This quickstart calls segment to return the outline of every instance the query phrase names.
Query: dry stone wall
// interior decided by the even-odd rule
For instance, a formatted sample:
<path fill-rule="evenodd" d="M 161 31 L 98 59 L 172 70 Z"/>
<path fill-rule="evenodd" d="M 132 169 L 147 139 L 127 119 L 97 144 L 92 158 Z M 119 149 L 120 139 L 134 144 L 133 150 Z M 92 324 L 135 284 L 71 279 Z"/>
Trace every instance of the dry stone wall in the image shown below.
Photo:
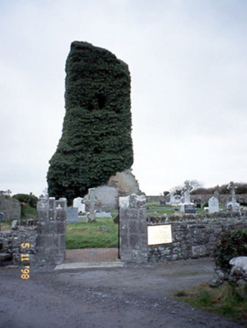
<path fill-rule="evenodd" d="M 37 206 L 38 212 L 38 219 L 32 222 L 32 225 L 29 226 L 25 223 L 32 220 L 24 221 L 19 221 L 15 230 L 4 231 L 0 231 L 0 264 L 2 264 L 5 260 L 7 264 L 22 265 L 22 253 L 27 255 L 31 268 L 53 267 L 64 262 L 65 258 L 65 246 L 67 210 L 67 204 L 66 199 L 55 200 L 54 198 L 44 198 L 39 201 Z M 21 246 L 25 244 L 25 247 Z"/>
<path fill-rule="evenodd" d="M 30 266 L 35 266 L 36 243 L 37 233 L 36 225 L 28 227 L 21 224 L 21 221 L 17 230 L 0 231 L 0 257 L 3 263 L 5 259 L 11 264 L 16 265 L 21 265 L 21 254 L 24 251 L 21 246 L 24 243 L 29 243 L 29 248 L 24 252 L 29 255 Z"/>
<path fill-rule="evenodd" d="M 184 218 L 177 221 L 166 219 L 159 221 L 158 225 L 171 225 L 172 231 L 172 243 L 148 246 L 148 261 L 153 262 L 157 262 L 165 260 L 173 260 L 194 258 L 212 256 L 216 245 L 222 234 L 227 231 L 239 228 L 247 228 L 247 219 L 238 217 L 235 218 L 231 217 L 224 218 L 218 217 L 213 218 L 202 218 L 198 219 L 194 218 Z M 148 220 L 148 225 L 157 225 L 149 220 Z"/>

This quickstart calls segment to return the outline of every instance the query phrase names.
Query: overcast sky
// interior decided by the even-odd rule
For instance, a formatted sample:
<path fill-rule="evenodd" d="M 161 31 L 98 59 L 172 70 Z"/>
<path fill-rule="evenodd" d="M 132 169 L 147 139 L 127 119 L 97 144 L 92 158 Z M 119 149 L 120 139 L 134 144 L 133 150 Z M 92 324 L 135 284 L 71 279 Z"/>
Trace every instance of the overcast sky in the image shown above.
<path fill-rule="evenodd" d="M 196 179 L 208 187 L 231 182 L 247 182 L 247 0 L 58 0 L 0 0 L 0 134 L 1 138 L 0 159 L 0 190 L 11 190 L 12 194 L 33 192 L 38 197 L 46 187 L 46 177 L 50 158 L 54 153 L 61 135 L 64 115 L 65 63 L 73 40 L 84 41 L 109 50 L 129 65 L 132 80 L 131 91 L 134 157 L 133 172 L 139 182 L 141 190 L 148 194 L 159 194 L 190 179 Z"/>

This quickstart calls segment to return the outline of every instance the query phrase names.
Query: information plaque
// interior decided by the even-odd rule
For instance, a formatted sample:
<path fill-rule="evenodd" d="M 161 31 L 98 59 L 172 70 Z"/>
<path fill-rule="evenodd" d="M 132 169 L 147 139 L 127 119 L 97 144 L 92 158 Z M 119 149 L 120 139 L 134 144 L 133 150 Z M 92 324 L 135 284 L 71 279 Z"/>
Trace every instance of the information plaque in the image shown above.
<path fill-rule="evenodd" d="M 154 226 L 148 226 L 148 245 L 157 245 L 161 244 L 172 243 L 172 232 L 171 225 L 158 225 Z"/>

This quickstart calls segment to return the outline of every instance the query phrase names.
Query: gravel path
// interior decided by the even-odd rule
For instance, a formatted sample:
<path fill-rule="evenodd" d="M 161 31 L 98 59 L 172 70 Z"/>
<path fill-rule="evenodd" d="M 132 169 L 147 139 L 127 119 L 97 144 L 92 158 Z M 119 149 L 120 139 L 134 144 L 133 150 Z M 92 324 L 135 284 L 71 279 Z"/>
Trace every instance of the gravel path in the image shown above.
<path fill-rule="evenodd" d="M 174 291 L 188 288 L 203 282 L 207 282 L 212 276 L 213 264 L 211 259 L 202 259 L 147 265 L 129 265 L 122 268 L 94 269 L 89 269 L 52 272 L 31 272 L 29 280 L 20 279 L 20 268 L 0 268 L 0 328 L 90 328 L 94 327 L 101 328 L 155 328 L 159 327 L 174 328 L 199 328 L 203 327 L 218 328 L 236 328 L 241 327 L 219 316 L 193 309 L 192 307 L 178 301 L 172 296 Z"/>

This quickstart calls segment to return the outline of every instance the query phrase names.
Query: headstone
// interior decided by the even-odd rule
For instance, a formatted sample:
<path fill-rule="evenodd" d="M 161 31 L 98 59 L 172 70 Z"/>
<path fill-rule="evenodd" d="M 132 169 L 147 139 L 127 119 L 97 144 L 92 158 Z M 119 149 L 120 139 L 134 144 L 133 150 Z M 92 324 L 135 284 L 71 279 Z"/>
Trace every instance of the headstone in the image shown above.
<path fill-rule="evenodd" d="M 184 207 L 184 213 L 187 214 L 196 214 L 196 209 L 194 205 L 195 204 L 185 204 Z"/>
<path fill-rule="evenodd" d="M 195 199 L 194 202 L 196 208 L 201 208 L 201 199 L 197 198 L 199 199 Z"/>
<path fill-rule="evenodd" d="M 110 212 L 106 212 L 102 211 L 103 212 L 96 212 L 95 215 L 97 217 L 110 217 L 111 219 L 112 216 Z"/>
<path fill-rule="evenodd" d="M 172 192 L 168 195 L 170 196 L 169 204 L 172 205 L 177 205 L 181 200 L 180 195 L 177 195 Z"/>
<path fill-rule="evenodd" d="M 13 220 L 12 223 L 12 228 L 11 226 L 12 230 L 17 230 L 18 228 L 18 220 Z"/>
<path fill-rule="evenodd" d="M 210 213 L 215 213 L 219 212 L 219 203 L 218 199 L 215 196 L 211 197 L 208 201 L 209 214 Z"/>
<path fill-rule="evenodd" d="M 88 199 L 89 197 L 89 215 L 87 216 L 88 218 L 88 222 L 92 222 L 95 221 L 95 204 L 96 200 L 95 193 L 95 188 L 89 188 Z"/>
<path fill-rule="evenodd" d="M 67 207 L 67 223 L 75 223 L 79 222 L 78 211 L 77 207 Z"/>
<path fill-rule="evenodd" d="M 78 209 L 78 213 L 85 213 L 85 204 L 82 203 L 83 199 L 84 198 L 78 197 L 74 199 L 73 202 L 73 207 L 76 207 Z"/>
<path fill-rule="evenodd" d="M 104 211 L 108 211 L 117 210 L 118 208 L 118 190 L 116 187 L 104 185 L 95 188 L 95 194 L 98 200 L 100 200 L 100 202 L 98 205 L 96 201 L 96 210 Z"/>

